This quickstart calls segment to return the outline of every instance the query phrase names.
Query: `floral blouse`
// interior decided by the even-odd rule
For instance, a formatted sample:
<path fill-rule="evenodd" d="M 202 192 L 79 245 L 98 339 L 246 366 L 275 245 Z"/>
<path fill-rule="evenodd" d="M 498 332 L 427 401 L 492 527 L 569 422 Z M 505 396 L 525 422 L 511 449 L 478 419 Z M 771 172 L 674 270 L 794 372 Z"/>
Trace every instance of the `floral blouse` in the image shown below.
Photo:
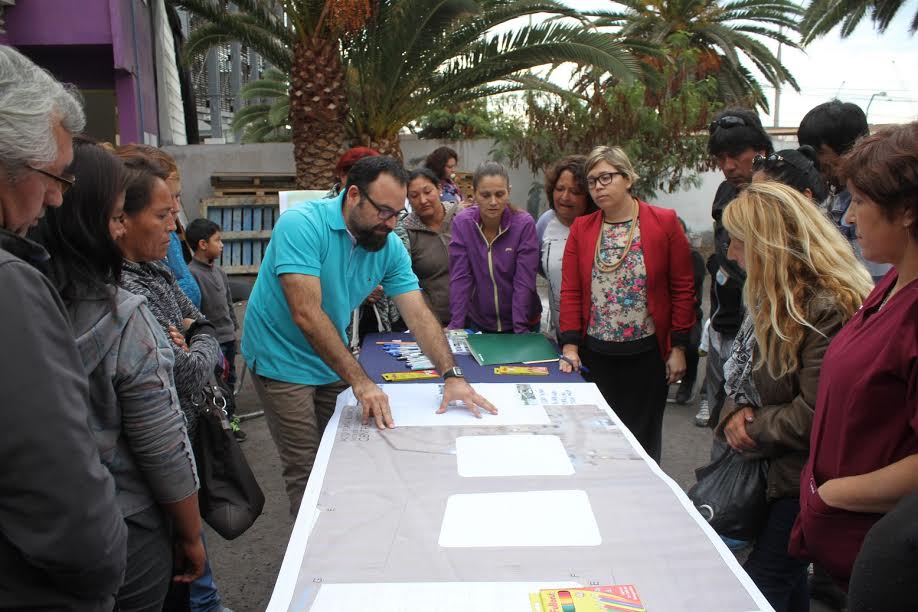
<path fill-rule="evenodd" d="M 442 179 L 440 182 L 440 192 L 441 190 L 440 198 L 442 203 L 456 202 L 464 201 L 464 197 L 458 185 L 450 179 Z"/>
<path fill-rule="evenodd" d="M 647 304 L 647 277 L 639 226 L 635 230 L 633 242 L 624 262 L 613 272 L 604 272 L 594 265 L 592 272 L 590 318 L 587 335 L 606 342 L 629 342 L 649 337 L 656 332 Z M 599 254 L 600 260 L 606 265 L 612 265 L 618 260 L 625 246 L 632 221 L 619 223 L 604 222 Z"/>

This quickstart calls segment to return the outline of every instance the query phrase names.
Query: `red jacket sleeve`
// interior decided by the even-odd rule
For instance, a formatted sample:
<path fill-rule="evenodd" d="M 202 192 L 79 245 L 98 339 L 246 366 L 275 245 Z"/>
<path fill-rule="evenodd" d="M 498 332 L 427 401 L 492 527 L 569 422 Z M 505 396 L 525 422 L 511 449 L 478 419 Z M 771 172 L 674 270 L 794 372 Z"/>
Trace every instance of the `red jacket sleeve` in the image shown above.
<path fill-rule="evenodd" d="M 579 252 L 582 235 L 582 224 L 577 218 L 572 225 L 565 247 L 562 263 L 562 279 L 560 297 L 560 340 L 562 344 L 579 344 L 583 336 L 585 323 L 583 319 L 582 311 L 583 289 L 581 285 L 580 256 Z"/>
<path fill-rule="evenodd" d="M 690 245 L 677 217 L 673 215 L 667 231 L 670 244 L 669 252 L 670 256 L 669 269 L 670 294 L 672 306 L 672 317 L 671 342 L 673 346 L 687 347 L 689 333 L 695 322 L 694 303 L 695 303 L 694 278 Z"/>

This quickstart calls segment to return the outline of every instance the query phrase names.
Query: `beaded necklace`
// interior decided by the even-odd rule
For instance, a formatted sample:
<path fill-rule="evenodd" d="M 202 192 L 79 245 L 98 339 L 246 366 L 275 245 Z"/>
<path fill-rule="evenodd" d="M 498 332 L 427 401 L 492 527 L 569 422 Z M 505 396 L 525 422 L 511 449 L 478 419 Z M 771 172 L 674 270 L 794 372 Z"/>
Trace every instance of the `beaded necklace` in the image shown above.
<path fill-rule="evenodd" d="M 628 233 L 625 246 L 620 257 L 611 264 L 607 264 L 602 261 L 600 257 L 602 237 L 605 229 L 601 227 L 596 242 L 594 258 L 594 264 L 602 273 L 610 273 L 615 271 L 622 265 L 630 250 L 633 242 L 637 224 L 639 210 L 639 206 L 635 200 L 633 200 L 633 211 L 631 219 L 631 226 Z"/>

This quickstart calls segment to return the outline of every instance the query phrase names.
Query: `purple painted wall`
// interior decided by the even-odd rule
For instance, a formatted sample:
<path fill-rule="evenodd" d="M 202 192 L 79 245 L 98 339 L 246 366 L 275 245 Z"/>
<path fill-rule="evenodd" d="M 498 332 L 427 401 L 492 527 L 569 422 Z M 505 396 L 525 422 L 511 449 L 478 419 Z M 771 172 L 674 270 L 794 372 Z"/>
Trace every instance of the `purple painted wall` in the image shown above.
<path fill-rule="evenodd" d="M 7 35 L 0 36 L 0 42 L 14 46 L 37 45 L 64 45 L 111 44 L 112 40 L 109 12 L 109 0 L 24 0 L 7 9 L 5 14 Z"/>
<path fill-rule="evenodd" d="M 120 143 L 144 142 L 144 132 L 159 136 L 154 59 L 152 15 L 150 6 L 141 0 L 25 0 L 7 9 L 5 14 L 7 34 L 0 36 L 0 43 L 15 46 L 62 81 L 73 83 L 82 89 L 115 89 Z"/>

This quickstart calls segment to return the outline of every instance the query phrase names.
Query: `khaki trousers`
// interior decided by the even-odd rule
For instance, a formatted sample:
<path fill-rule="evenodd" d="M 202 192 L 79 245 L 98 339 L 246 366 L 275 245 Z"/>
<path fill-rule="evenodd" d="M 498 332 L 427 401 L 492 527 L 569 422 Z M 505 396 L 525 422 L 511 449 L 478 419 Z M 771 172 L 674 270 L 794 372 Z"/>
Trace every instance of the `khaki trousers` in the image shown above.
<path fill-rule="evenodd" d="M 319 386 L 312 386 L 283 382 L 257 375 L 252 375 L 253 383 L 262 405 L 271 436 L 279 453 L 286 490 L 290 503 L 290 514 L 295 517 L 299 509 L 322 435 L 334 411 L 337 397 L 348 386 L 341 381 Z"/>

